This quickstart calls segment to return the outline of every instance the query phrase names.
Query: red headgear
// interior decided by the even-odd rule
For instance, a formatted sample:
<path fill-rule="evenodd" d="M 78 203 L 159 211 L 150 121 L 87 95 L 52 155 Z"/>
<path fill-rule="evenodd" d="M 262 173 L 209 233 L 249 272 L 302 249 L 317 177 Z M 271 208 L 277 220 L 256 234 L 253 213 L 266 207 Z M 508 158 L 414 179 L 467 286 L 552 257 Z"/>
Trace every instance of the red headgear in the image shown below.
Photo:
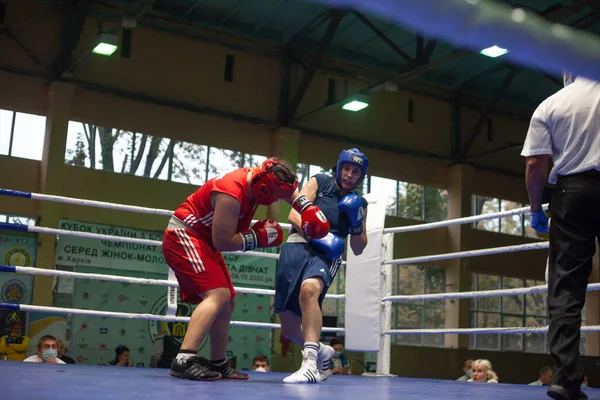
<path fill-rule="evenodd" d="M 252 199 L 262 205 L 269 205 L 282 198 L 286 197 L 290 197 L 297 188 L 298 184 L 297 178 L 292 185 L 279 180 L 273 172 L 283 168 L 278 160 L 270 158 L 266 160 L 253 170 L 251 181 L 251 191 Z"/>

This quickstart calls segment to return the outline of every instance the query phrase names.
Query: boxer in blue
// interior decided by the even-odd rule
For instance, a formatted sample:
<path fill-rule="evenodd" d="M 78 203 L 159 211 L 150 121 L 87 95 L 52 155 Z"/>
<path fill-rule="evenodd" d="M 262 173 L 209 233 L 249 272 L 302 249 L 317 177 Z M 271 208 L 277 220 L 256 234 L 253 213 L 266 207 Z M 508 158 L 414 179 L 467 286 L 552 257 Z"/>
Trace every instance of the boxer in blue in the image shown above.
<path fill-rule="evenodd" d="M 322 301 L 340 266 L 345 248 L 345 238 L 350 235 L 350 246 L 355 255 L 361 254 L 367 244 L 366 227 L 367 201 L 355 191 L 364 180 L 369 162 L 366 155 L 354 148 L 340 153 L 334 172 L 334 177 L 318 174 L 310 178 L 294 203 L 288 219 L 292 226 L 288 240 L 282 247 L 276 273 L 275 311 L 280 315 L 282 335 L 303 348 L 303 361 L 300 370 L 282 380 L 286 383 L 317 383 L 326 380 L 328 376 L 328 364 L 334 353 L 333 347 L 319 343 L 322 326 Z M 329 234 L 321 239 L 312 239 L 303 234 L 300 215 L 303 205 L 312 202 L 319 207 L 331 225 Z"/>

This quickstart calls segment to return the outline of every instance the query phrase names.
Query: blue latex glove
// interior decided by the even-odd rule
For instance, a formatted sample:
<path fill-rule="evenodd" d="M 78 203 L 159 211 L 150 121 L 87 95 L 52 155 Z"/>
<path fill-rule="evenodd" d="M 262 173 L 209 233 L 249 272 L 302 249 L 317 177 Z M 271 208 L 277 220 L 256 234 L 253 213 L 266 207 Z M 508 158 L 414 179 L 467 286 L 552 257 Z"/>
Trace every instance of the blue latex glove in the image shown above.
<path fill-rule="evenodd" d="M 535 213 L 532 213 L 530 226 L 538 233 L 541 234 L 549 234 L 548 227 L 548 219 L 546 215 L 545 211 L 541 210 Z"/>

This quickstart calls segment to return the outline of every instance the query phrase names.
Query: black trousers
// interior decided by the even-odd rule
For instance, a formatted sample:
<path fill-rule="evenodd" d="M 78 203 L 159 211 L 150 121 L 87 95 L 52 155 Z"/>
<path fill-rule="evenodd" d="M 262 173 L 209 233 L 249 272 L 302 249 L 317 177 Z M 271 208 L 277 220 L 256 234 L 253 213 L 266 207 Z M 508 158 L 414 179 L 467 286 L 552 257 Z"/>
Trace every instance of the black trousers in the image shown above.
<path fill-rule="evenodd" d="M 550 351 L 556 364 L 552 383 L 578 391 L 584 376 L 583 364 L 579 349 L 580 345 L 581 316 L 585 301 L 588 280 L 592 269 L 592 259 L 595 253 L 595 243 L 600 234 L 600 173 L 583 173 L 560 177 L 557 182 L 550 202 L 551 218 L 549 234 L 550 239 L 548 289 L 547 301 L 549 317 L 549 329 L 548 336 Z"/>

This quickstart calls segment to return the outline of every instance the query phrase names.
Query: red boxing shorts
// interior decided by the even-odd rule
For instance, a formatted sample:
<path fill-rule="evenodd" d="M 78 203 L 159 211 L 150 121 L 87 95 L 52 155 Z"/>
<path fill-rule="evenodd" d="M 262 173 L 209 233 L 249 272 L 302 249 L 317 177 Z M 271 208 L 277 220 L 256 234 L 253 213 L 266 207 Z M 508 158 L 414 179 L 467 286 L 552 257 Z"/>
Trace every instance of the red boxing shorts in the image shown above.
<path fill-rule="evenodd" d="M 164 234 L 162 250 L 167 263 L 174 272 L 179 284 L 180 295 L 182 302 L 193 304 L 199 304 L 202 300 L 200 295 L 211 289 L 226 287 L 230 289 L 231 297 L 235 298 L 235 292 L 229 272 L 222 255 L 216 251 L 193 231 L 188 229 L 179 228 L 175 229 L 167 229 Z"/>

